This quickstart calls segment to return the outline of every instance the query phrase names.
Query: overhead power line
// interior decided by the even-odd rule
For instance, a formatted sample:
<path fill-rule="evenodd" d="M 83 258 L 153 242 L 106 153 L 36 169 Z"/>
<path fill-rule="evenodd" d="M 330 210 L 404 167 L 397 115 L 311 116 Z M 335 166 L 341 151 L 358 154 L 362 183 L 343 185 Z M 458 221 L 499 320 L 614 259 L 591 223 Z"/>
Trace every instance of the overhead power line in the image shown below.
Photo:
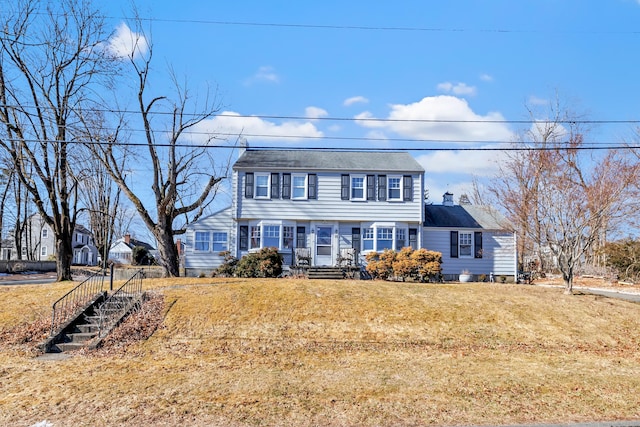
<path fill-rule="evenodd" d="M 212 118 L 218 117 L 243 119 L 250 118 L 255 118 L 277 120 L 331 121 L 354 122 L 406 123 L 465 124 L 525 124 L 546 123 L 569 124 L 640 124 L 640 119 L 596 119 L 592 120 L 560 119 L 547 120 L 533 119 L 520 120 L 494 119 L 429 119 L 413 118 L 409 119 L 391 118 L 359 117 L 314 117 L 290 115 L 255 114 L 255 115 L 228 113 L 216 113 L 209 116 Z M 85 111 L 120 114 L 140 114 L 138 110 L 98 108 L 93 108 Z M 30 106 L 7 104 L 0 104 L 1 108 L 11 108 L 19 110 L 27 114 L 29 109 L 35 109 L 35 106 Z M 148 114 L 159 115 L 166 115 L 170 116 L 175 113 L 168 111 L 149 111 Z M 181 113 L 183 116 L 190 117 L 202 116 L 204 114 L 192 113 Z M 54 108 L 47 106 L 40 106 L 37 108 L 51 110 Z M 82 114 L 82 108 L 76 111 Z"/>
<path fill-rule="evenodd" d="M 306 23 L 293 23 L 246 21 L 191 19 L 144 17 L 137 18 L 126 16 L 109 16 L 106 18 L 113 19 L 131 20 L 138 19 L 143 21 L 185 24 L 232 26 L 269 27 L 300 29 L 341 30 L 406 32 L 456 33 L 523 34 L 587 34 L 636 35 L 640 34 L 638 30 L 625 30 L 607 31 L 592 29 L 580 31 L 524 29 L 502 28 L 465 28 L 443 27 L 426 27 L 359 25 L 318 24 Z"/>
<path fill-rule="evenodd" d="M 254 145 L 248 149 L 262 149 L 304 151 L 367 151 L 371 152 L 424 151 L 436 152 L 475 151 L 544 151 L 569 150 L 586 151 L 609 150 L 635 150 L 640 149 L 640 145 L 598 145 L 592 142 L 575 148 L 568 142 L 562 142 L 549 146 L 537 146 L 532 143 L 522 142 L 509 147 L 402 147 L 396 147 L 392 148 L 386 147 L 307 147 L 279 145 Z M 63 143 L 81 145 L 110 145 L 126 147 L 145 147 L 149 145 L 145 142 L 127 142 L 113 143 L 105 141 L 51 140 L 30 139 L 18 140 L 13 138 L 6 141 L 57 144 Z M 188 144 L 176 144 L 177 148 L 224 149 L 238 149 L 237 145 Z M 172 147 L 172 143 L 154 143 L 153 147 Z"/>

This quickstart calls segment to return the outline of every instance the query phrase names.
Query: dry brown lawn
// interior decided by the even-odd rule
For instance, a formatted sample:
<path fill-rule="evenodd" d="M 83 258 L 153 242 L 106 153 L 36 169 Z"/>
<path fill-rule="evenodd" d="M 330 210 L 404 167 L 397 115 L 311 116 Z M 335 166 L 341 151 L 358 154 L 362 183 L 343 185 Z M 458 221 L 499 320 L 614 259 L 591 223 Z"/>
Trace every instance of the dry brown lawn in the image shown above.
<path fill-rule="evenodd" d="M 145 281 L 146 287 L 164 295 L 165 324 L 147 340 L 124 347 L 78 354 L 65 360 L 47 361 L 34 357 L 31 344 L 0 343 L 0 425 L 30 426 L 45 419 L 55 426 L 170 426 L 371 426 L 474 425 L 640 419 L 640 305 L 589 295 L 564 296 L 561 289 L 532 286 L 489 284 L 420 284 L 353 281 L 178 279 Z M 0 331 L 8 331 L 49 314 L 49 304 L 70 287 L 67 283 L 49 285 L 0 287 Z"/>

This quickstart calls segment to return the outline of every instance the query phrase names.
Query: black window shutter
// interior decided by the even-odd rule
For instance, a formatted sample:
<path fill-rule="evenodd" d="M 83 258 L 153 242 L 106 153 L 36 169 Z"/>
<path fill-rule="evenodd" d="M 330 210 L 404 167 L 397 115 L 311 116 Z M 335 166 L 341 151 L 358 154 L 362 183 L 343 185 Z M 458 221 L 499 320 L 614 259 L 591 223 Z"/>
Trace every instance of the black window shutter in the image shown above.
<path fill-rule="evenodd" d="M 481 258 L 483 257 L 482 250 L 482 232 L 475 232 L 474 235 L 474 257 L 477 258 Z"/>
<path fill-rule="evenodd" d="M 245 198 L 253 198 L 254 186 L 254 174 L 252 173 L 246 173 L 245 176 Z"/>
<path fill-rule="evenodd" d="M 341 199 L 344 200 L 349 200 L 350 190 L 349 186 L 350 182 L 350 178 L 348 174 L 343 174 L 341 177 Z"/>
<path fill-rule="evenodd" d="M 360 228 L 355 227 L 353 228 L 352 229 L 352 248 L 354 248 L 358 251 L 360 251 L 361 245 L 361 239 Z"/>
<path fill-rule="evenodd" d="M 279 174 L 277 173 L 272 173 L 271 176 L 271 198 L 274 199 L 278 199 L 280 196 L 279 191 L 280 187 L 280 183 Z"/>
<path fill-rule="evenodd" d="M 412 176 L 406 174 L 403 178 L 403 200 L 406 201 L 412 201 L 413 199 L 413 181 Z"/>
<path fill-rule="evenodd" d="M 453 258 L 458 258 L 458 232 L 456 231 L 451 231 L 450 234 L 450 257 Z"/>
<path fill-rule="evenodd" d="M 367 175 L 367 200 L 375 200 L 375 195 L 376 197 L 375 190 L 375 175 Z"/>
<path fill-rule="evenodd" d="M 282 198 L 285 199 L 290 199 L 291 197 L 291 174 L 289 173 L 283 173 L 282 178 Z"/>
<path fill-rule="evenodd" d="M 386 183 L 387 185 L 386 175 L 378 175 L 378 200 L 383 201 L 387 200 L 386 193 Z"/>
<path fill-rule="evenodd" d="M 242 250 L 248 250 L 248 226 L 240 226 L 239 229 L 240 233 L 239 238 L 239 249 Z"/>
<path fill-rule="evenodd" d="M 308 199 L 316 199 L 317 197 L 317 175 L 315 174 L 308 174 Z"/>
<path fill-rule="evenodd" d="M 409 246 L 415 250 L 419 249 L 418 248 L 417 241 L 417 229 L 415 228 L 410 228 L 409 231 Z"/>

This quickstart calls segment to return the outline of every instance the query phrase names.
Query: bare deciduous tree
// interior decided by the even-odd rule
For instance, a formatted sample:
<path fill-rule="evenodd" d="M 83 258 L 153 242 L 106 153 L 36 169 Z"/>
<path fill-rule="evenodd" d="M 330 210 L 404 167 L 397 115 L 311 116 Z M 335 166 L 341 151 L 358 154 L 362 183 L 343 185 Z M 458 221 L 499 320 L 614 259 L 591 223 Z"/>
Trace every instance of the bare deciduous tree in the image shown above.
<path fill-rule="evenodd" d="M 103 143 L 90 145 L 114 181 L 132 203 L 142 220 L 157 242 L 160 260 L 165 276 L 179 276 L 179 263 L 175 237 L 184 233 L 187 224 L 199 218 L 214 198 L 218 184 L 224 177 L 224 172 L 216 173 L 214 160 L 207 148 L 201 145 L 191 145 L 185 134 L 217 112 L 219 108 L 216 100 L 209 97 L 208 92 L 199 106 L 196 99 L 192 98 L 185 84 L 180 84 L 171 72 L 175 90 L 175 98 L 163 95 L 148 96 L 152 47 L 148 44 L 148 50 L 143 54 L 137 49 L 145 38 L 142 37 L 133 43 L 134 48 L 127 59 L 136 75 L 138 118 L 144 132 L 143 151 L 126 141 L 120 141 L 118 135 L 102 136 Z M 137 175 L 134 180 L 121 165 L 124 157 L 137 160 L 138 165 L 151 165 L 151 174 Z M 151 196 L 148 200 L 139 192 L 142 185 L 151 189 Z"/>
<path fill-rule="evenodd" d="M 2 15 L 7 17 L 0 25 L 0 124 L 4 126 L 0 138 L 0 144 L 10 155 L 18 177 L 30 194 L 42 218 L 52 228 L 56 242 L 57 280 L 71 280 L 71 266 L 73 254 L 72 239 L 78 212 L 78 183 L 74 165 L 70 160 L 70 146 L 73 142 L 80 109 L 89 108 L 95 83 L 102 76 L 113 73 L 109 56 L 103 46 L 103 20 L 88 0 L 63 0 L 54 4 L 35 0 L 20 0 L 12 4 Z"/>
<path fill-rule="evenodd" d="M 502 165 L 501 176 L 494 181 L 491 189 L 516 225 L 520 239 L 519 250 L 523 253 L 538 251 L 540 261 L 546 258 L 540 253 L 547 251 L 553 255 L 555 266 L 562 274 L 566 293 L 572 293 L 574 276 L 579 268 L 590 262 L 596 262 L 594 255 L 606 241 L 607 232 L 627 215 L 629 206 L 627 199 L 636 197 L 636 183 L 639 169 L 624 153 L 612 150 L 595 154 L 585 146 L 582 133 L 575 122 L 563 115 L 555 114 L 551 120 L 536 122 L 533 134 L 529 140 L 519 141 L 515 146 L 522 149 L 512 153 Z"/>

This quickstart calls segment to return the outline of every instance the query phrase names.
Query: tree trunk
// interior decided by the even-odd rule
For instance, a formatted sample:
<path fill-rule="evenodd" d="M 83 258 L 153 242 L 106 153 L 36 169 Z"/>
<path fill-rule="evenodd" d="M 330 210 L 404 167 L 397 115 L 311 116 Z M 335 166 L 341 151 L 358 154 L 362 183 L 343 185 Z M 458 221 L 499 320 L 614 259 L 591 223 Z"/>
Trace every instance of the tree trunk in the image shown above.
<path fill-rule="evenodd" d="M 72 279 L 71 267 L 73 259 L 72 236 L 66 236 L 66 238 L 56 239 L 56 246 L 57 254 L 56 258 L 57 276 L 57 281 L 73 280 Z"/>
<path fill-rule="evenodd" d="M 568 295 L 572 295 L 573 285 L 573 276 L 571 275 L 567 275 L 563 274 L 564 292 L 564 294 Z"/>
<path fill-rule="evenodd" d="M 160 261 L 164 270 L 163 277 L 179 277 L 180 273 L 179 268 L 179 262 L 176 244 L 174 243 L 172 234 L 160 231 L 156 237 L 158 246 L 158 250 L 160 254 Z"/>

